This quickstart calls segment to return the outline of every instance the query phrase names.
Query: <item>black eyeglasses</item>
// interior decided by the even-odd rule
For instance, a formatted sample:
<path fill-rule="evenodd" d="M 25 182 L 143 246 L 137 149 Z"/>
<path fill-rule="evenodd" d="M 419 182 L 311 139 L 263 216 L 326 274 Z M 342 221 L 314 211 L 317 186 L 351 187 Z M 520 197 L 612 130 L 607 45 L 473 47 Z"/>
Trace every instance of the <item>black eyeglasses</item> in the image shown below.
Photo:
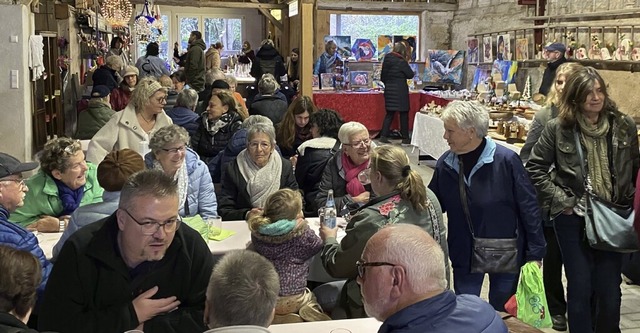
<path fill-rule="evenodd" d="M 126 212 L 133 221 L 140 225 L 142 233 L 145 235 L 152 235 L 158 231 L 162 226 L 166 233 L 173 232 L 177 230 L 182 220 L 179 216 L 164 221 L 164 223 L 156 222 L 140 222 L 134 217 L 125 209 L 121 209 Z"/>
<path fill-rule="evenodd" d="M 368 266 L 374 267 L 379 266 L 390 266 L 394 267 L 398 265 L 386 262 L 365 262 L 364 260 L 360 260 L 356 262 L 357 272 L 358 272 L 358 276 L 360 279 L 364 279 L 365 269 Z"/>
<path fill-rule="evenodd" d="M 182 152 L 186 150 L 185 146 L 179 146 L 181 147 L 167 149 L 163 148 L 161 148 L 161 150 L 170 154 L 174 155 L 180 152 Z"/>

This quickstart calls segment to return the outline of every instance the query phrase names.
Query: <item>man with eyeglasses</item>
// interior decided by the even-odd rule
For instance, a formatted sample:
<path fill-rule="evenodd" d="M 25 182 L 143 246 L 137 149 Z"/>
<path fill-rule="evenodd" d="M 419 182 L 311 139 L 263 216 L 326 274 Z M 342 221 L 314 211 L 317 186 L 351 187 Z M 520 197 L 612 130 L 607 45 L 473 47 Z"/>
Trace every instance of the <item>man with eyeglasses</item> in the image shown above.
<path fill-rule="evenodd" d="M 120 332 L 136 329 L 148 332 L 201 332 L 205 330 L 203 319 L 204 314 L 205 292 L 213 266 L 213 259 L 207 246 L 200 234 L 187 226 L 181 226 L 181 220 L 178 214 L 178 185 L 172 178 L 157 170 L 143 170 L 131 176 L 122 189 L 118 209 L 113 215 L 84 227 L 72 235 L 63 246 L 50 277 L 46 290 L 39 320 L 39 330 L 70 333 L 103 332 L 107 333 Z"/>
<path fill-rule="evenodd" d="M 478 333 L 508 333 L 507 327 L 491 305 L 474 295 L 456 295 L 451 291 L 446 289 L 447 284 L 444 264 L 444 254 L 439 244 L 426 232 L 417 226 L 409 224 L 393 224 L 380 230 L 370 238 L 364 249 L 361 260 L 356 263 L 358 274 L 357 281 L 360 285 L 365 309 L 367 314 L 383 322 L 378 333 L 397 332 L 411 333 L 416 332 L 444 333 L 453 332 Z"/>
<path fill-rule="evenodd" d="M 554 42 L 544 47 L 543 54 L 544 58 L 548 61 L 547 67 L 544 72 L 541 85 L 538 92 L 546 96 L 549 93 L 550 89 L 554 82 L 556 75 L 556 71 L 558 67 L 567 61 L 564 54 L 565 54 L 566 48 L 564 44 L 558 42 Z"/>
<path fill-rule="evenodd" d="M 8 220 L 10 214 L 20 207 L 24 205 L 24 199 L 26 194 L 29 190 L 24 181 L 22 172 L 33 170 L 38 166 L 37 162 L 22 163 L 17 159 L 10 155 L 4 153 L 0 153 L 0 244 L 21 250 L 31 252 L 40 262 L 42 270 L 42 280 L 40 285 L 37 290 L 38 300 L 43 293 L 52 267 L 39 245 L 36 236 L 31 232 L 17 224 L 13 223 Z"/>

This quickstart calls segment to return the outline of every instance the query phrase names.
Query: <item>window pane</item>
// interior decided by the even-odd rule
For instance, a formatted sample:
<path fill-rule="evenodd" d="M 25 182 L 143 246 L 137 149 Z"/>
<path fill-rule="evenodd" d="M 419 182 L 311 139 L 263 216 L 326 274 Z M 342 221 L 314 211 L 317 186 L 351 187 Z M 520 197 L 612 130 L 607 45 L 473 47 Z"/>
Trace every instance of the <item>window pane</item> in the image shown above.
<path fill-rule="evenodd" d="M 181 17 L 179 20 L 179 28 L 180 34 L 179 39 L 180 45 L 182 50 L 188 50 L 188 42 L 191 32 L 199 30 L 199 21 L 197 17 Z"/>
<path fill-rule="evenodd" d="M 204 23 L 205 29 L 204 34 L 205 44 L 210 45 L 217 42 L 221 42 L 224 46 L 222 54 L 225 55 L 232 53 L 236 53 L 240 51 L 242 47 L 242 19 L 222 18 L 205 18 Z"/>

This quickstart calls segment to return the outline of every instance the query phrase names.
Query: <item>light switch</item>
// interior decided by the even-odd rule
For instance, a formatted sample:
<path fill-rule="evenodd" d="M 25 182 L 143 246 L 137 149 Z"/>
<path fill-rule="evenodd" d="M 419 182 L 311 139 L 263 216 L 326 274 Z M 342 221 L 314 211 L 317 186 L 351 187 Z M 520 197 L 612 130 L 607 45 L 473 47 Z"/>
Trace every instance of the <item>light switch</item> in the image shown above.
<path fill-rule="evenodd" d="M 10 83 L 12 89 L 17 89 L 19 88 L 18 83 L 18 77 L 19 71 L 17 70 L 11 70 L 11 74 Z"/>
<path fill-rule="evenodd" d="M 18 36 L 16 35 L 12 36 L 10 36 L 10 42 L 13 43 L 18 43 Z"/>

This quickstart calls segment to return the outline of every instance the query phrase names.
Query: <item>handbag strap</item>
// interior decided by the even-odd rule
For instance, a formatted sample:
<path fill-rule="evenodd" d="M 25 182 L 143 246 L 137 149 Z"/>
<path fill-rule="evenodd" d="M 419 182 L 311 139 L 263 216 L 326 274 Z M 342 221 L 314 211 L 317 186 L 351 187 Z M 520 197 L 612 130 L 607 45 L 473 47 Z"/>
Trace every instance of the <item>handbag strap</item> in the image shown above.
<path fill-rule="evenodd" d="M 464 171 L 463 162 L 459 155 L 458 157 L 459 173 L 459 185 L 460 197 L 463 209 L 468 225 L 471 235 L 475 240 L 475 236 L 473 227 L 471 217 L 468 206 L 468 202 L 465 185 L 464 176 Z"/>
<path fill-rule="evenodd" d="M 576 128 L 574 131 L 574 137 L 577 151 L 580 162 L 581 171 L 583 176 L 583 180 L 585 188 L 585 190 L 591 193 L 591 188 L 592 190 L 590 179 L 587 172 L 587 167 L 585 164 L 584 153 L 583 155 L 582 145 L 580 141 L 580 136 L 579 132 Z"/>

